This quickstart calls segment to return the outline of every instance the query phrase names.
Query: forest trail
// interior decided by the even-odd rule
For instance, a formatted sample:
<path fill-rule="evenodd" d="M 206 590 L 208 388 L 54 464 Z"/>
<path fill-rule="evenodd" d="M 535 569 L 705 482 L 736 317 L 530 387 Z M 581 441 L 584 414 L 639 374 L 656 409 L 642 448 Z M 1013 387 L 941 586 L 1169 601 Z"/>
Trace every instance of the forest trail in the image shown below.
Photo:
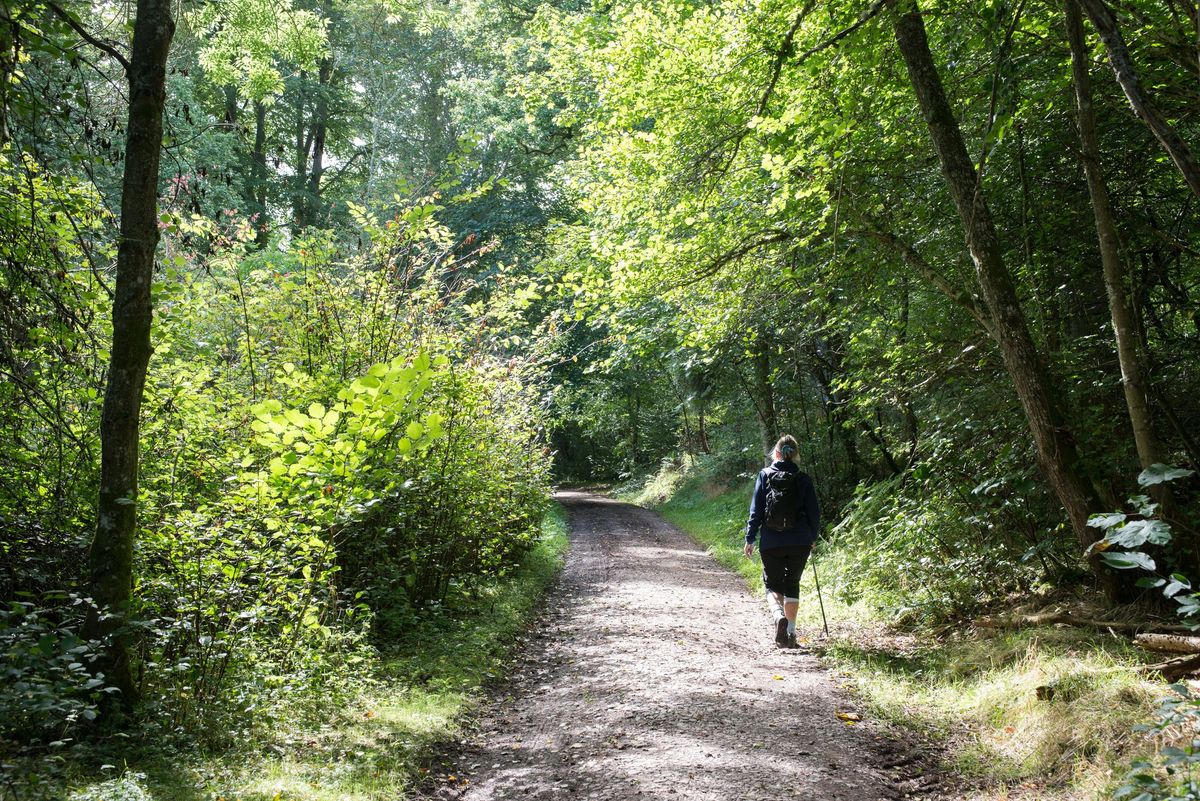
<path fill-rule="evenodd" d="M 870 722 L 846 726 L 835 714 L 855 707 L 813 656 L 798 650 L 778 650 L 771 640 L 772 628 L 762 601 L 749 595 L 739 577 L 717 565 L 694 541 L 652 512 L 585 493 L 567 492 L 558 496 L 570 512 L 572 545 L 560 580 L 547 599 L 547 610 L 501 699 L 470 737 L 446 755 L 448 763 L 431 774 L 427 798 L 484 801 L 495 799 L 647 799 L 747 801 L 788 798 L 876 800 L 932 795 L 932 779 L 922 775 L 923 756 Z"/>

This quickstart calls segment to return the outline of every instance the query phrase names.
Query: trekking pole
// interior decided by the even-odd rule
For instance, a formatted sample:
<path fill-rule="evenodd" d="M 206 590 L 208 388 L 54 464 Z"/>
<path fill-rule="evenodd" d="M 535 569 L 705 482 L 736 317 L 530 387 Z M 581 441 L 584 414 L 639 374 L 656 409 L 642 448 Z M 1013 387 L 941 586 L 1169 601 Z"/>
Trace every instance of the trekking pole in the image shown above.
<path fill-rule="evenodd" d="M 814 582 L 816 587 L 823 624 L 824 632 L 826 637 L 830 636 L 829 628 L 823 603 L 823 599 L 818 579 L 816 553 L 815 548 L 812 553 L 813 571 Z"/>

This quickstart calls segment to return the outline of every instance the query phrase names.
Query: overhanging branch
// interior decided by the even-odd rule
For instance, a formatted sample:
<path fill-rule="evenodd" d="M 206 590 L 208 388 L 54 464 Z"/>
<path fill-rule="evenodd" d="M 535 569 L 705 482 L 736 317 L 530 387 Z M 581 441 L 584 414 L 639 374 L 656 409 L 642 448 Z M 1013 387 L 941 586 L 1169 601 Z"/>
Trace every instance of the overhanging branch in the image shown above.
<path fill-rule="evenodd" d="M 85 41 L 108 55 L 118 62 L 127 73 L 130 71 L 130 64 L 127 58 L 112 44 L 99 39 L 90 33 L 82 24 L 63 8 L 55 3 L 47 0 L 46 5 L 49 10 L 61 19 Z"/>

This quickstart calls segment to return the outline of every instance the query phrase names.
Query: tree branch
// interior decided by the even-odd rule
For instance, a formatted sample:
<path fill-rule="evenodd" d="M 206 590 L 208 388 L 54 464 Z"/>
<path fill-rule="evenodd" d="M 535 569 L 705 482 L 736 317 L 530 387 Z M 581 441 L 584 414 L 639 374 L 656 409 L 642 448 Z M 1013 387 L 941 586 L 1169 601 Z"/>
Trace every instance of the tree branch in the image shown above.
<path fill-rule="evenodd" d="M 810 0 L 800 11 L 786 34 L 778 49 L 772 66 L 770 79 L 758 103 L 754 116 L 759 118 L 766 112 L 781 75 L 783 67 L 794 54 L 794 37 L 815 4 L 815 0 Z M 796 64 L 801 65 L 810 57 L 836 44 L 856 31 L 871 19 L 878 15 L 890 0 L 874 0 L 854 23 L 805 51 L 796 60 Z M 735 139 L 733 148 L 729 156 L 716 174 L 724 175 L 729 170 L 740 151 L 741 145 L 751 129 L 744 125 Z"/>
<path fill-rule="evenodd" d="M 760 248 L 773 244 L 785 241 L 792 238 L 792 234 L 784 230 L 774 230 L 763 236 L 744 242 L 720 255 L 694 275 L 681 283 L 676 287 L 690 286 L 700 281 L 713 276 L 727 265 L 734 262 Z"/>
<path fill-rule="evenodd" d="M 838 43 L 843 39 L 852 34 L 881 12 L 890 0 L 876 0 L 859 16 L 858 20 L 846 28 L 833 35 L 817 45 L 801 54 L 796 63 L 801 64 L 813 55 Z"/>
<path fill-rule="evenodd" d="M 1200 198 L 1200 166 L 1184 141 L 1159 110 L 1141 86 L 1129 51 L 1112 10 L 1104 0 L 1071 0 L 1078 2 L 1099 34 L 1109 56 L 1109 60 L 1118 82 L 1135 114 L 1143 120 L 1160 143 L 1183 177 L 1189 189 Z"/>
<path fill-rule="evenodd" d="M 47 8 L 64 21 L 85 41 L 108 55 L 118 62 L 128 74 L 130 68 L 130 62 L 114 45 L 97 38 L 84 28 L 82 24 L 64 9 L 50 0 L 46 1 Z"/>
<path fill-rule="evenodd" d="M 866 229 L 846 233 L 853 235 L 868 238 L 886 246 L 901 256 L 905 263 L 927 281 L 942 292 L 946 297 L 969 313 L 989 335 L 995 338 L 994 324 L 988 312 L 978 297 L 954 284 L 929 264 L 914 247 L 890 232 L 874 229 Z"/>

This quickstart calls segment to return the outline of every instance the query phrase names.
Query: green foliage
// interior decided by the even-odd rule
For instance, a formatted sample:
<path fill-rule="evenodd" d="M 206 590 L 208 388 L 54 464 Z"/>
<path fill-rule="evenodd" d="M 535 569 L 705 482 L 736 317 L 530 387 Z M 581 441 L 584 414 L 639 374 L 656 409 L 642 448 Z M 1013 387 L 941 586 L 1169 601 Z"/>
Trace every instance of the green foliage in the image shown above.
<path fill-rule="evenodd" d="M 505 667 L 524 638 L 544 592 L 559 571 L 567 545 L 565 514 L 553 504 L 539 526 L 536 541 L 507 576 L 481 579 L 469 589 L 450 593 L 445 603 L 415 611 L 410 622 L 395 640 L 384 643 L 380 657 L 318 687 L 293 689 L 285 714 L 276 715 L 270 730 L 229 743 L 229 749 L 198 751 L 187 743 L 178 749 L 113 747 L 128 766 L 114 764 L 114 756 L 103 750 L 92 758 L 112 766 L 101 771 L 108 781 L 96 781 L 89 770 L 68 781 L 80 798 L 111 798 L 118 790 L 147 793 L 159 801 L 183 801 L 206 796 L 268 801 L 278 795 L 297 801 L 382 801 L 404 795 L 420 782 L 431 751 L 461 735 L 491 683 L 503 677 Z M 110 775 L 121 768 L 125 773 L 116 779 Z M 336 703 L 325 696 L 335 691 Z M 269 712 L 259 707 L 248 714 Z"/>
<path fill-rule="evenodd" d="M 1184 684 L 1171 685 L 1172 694 L 1160 700 L 1153 724 L 1139 724 L 1135 730 L 1164 743 L 1152 759 L 1134 760 L 1113 798 L 1141 801 L 1200 798 L 1200 784 L 1195 775 L 1196 766 L 1200 765 L 1200 742 L 1193 737 L 1196 719 L 1200 719 L 1200 702 Z M 1093 547 L 1107 564 L 1118 570 L 1139 569 L 1155 574 L 1157 567 L 1154 558 L 1142 550 L 1114 552 L 1107 549 L 1115 547 L 1132 548 L 1169 545 L 1173 539 L 1172 522 L 1153 515 L 1160 513 L 1160 504 L 1143 495 L 1128 499 L 1129 506 L 1136 510 L 1131 514 L 1119 512 L 1095 516 L 1089 523 L 1106 533 Z M 1194 618 L 1200 613 L 1200 598 L 1185 575 L 1174 573 L 1140 578 L 1138 586 L 1159 590 L 1176 604 L 1178 614 L 1197 628 Z M 1172 492 L 1172 482 L 1180 483 L 1196 474 L 1193 470 L 1155 464 L 1139 473 L 1138 484 L 1149 491 Z"/>
<path fill-rule="evenodd" d="M 23 740 L 34 741 L 45 738 L 60 747 L 69 742 L 76 731 L 98 717 L 98 703 L 101 693 L 109 691 L 102 677 L 94 677 L 86 666 L 95 658 L 97 644 L 81 640 L 77 634 L 80 622 L 77 617 L 58 620 L 56 598 L 43 598 L 37 604 L 29 601 L 12 601 L 7 609 L 0 612 L 0 651 L 4 658 L 6 677 L 0 688 L 0 711 L 8 733 Z M 79 610 L 79 599 L 75 597 L 73 606 Z"/>
<path fill-rule="evenodd" d="M 154 801 L 154 796 L 145 786 L 146 774 L 128 771 L 120 777 L 96 784 L 83 791 L 75 793 L 69 796 L 69 801 Z"/>
<path fill-rule="evenodd" d="M 327 55 L 326 21 L 311 11 L 294 8 L 290 2 L 251 0 L 214 0 L 205 3 L 188 15 L 188 20 L 203 43 L 198 60 L 210 80 L 219 85 L 234 86 L 243 97 L 256 101 L 269 101 L 285 88 L 279 65 L 281 59 L 302 70 L 313 70 L 319 58 Z"/>
<path fill-rule="evenodd" d="M 1139 725 L 1136 730 L 1172 742 L 1180 739 L 1178 732 L 1186 732 L 1180 744 L 1163 746 L 1154 759 L 1143 759 L 1134 761 L 1122 784 L 1113 793 L 1113 799 L 1128 799 L 1132 801 L 1154 801 L 1159 798 L 1174 801 L 1191 801 L 1200 797 L 1200 779 L 1195 774 L 1200 765 L 1200 741 L 1191 736 L 1200 713 L 1200 704 L 1185 684 L 1172 684 L 1171 689 L 1174 695 L 1161 700 L 1154 723 Z"/>
<path fill-rule="evenodd" d="M 426 198 L 397 199 L 387 209 L 360 207 L 357 237 L 313 231 L 284 250 L 257 252 L 252 227 L 232 217 L 214 221 L 195 215 L 164 213 L 165 266 L 155 283 L 155 350 L 145 396 L 133 638 L 143 705 L 132 729 L 168 748 L 234 749 L 299 716 L 320 718 L 357 697 L 360 679 L 382 671 L 381 654 L 463 586 L 476 587 L 510 573 L 536 543 L 548 496 L 549 455 L 540 442 L 537 367 L 491 350 L 464 321 L 479 313 L 520 324 L 528 302 L 494 291 L 509 275 L 462 282 L 441 269 L 454 238 L 436 217 L 442 208 Z M 0 747 L 35 767 L 22 783 L 30 791 L 93 748 L 85 723 L 97 718 L 106 684 L 88 668 L 98 645 L 77 639 L 86 603 L 78 600 L 96 464 L 97 353 L 89 348 L 104 335 L 103 295 L 91 290 L 92 272 L 79 270 L 79 292 L 39 293 L 14 272 L 11 292 L 29 292 L 26 318 L 6 317 L 28 333 L 39 318 L 59 321 L 57 335 L 11 339 L 22 361 L 42 347 L 46 373 L 26 371 L 30 385 L 5 397 L 5 419 L 41 436 L 13 435 L 30 446 L 21 483 L 13 483 L 2 508 L 4 529 L 27 532 L 4 543 L 7 609 L 0 624 L 0 641 L 11 669 L 0 680 Z M 38 219 L 88 218 L 64 204 L 95 201 L 63 181 L 58 195 L 29 176 L 45 207 L 33 206 Z M 50 254 L 82 260 L 82 247 L 59 229 L 48 229 L 65 241 Z M 81 370 L 48 368 L 74 350 L 87 357 Z M 14 183 L 13 215 L 27 212 Z M 48 462 L 49 443 L 63 455 Z"/>

